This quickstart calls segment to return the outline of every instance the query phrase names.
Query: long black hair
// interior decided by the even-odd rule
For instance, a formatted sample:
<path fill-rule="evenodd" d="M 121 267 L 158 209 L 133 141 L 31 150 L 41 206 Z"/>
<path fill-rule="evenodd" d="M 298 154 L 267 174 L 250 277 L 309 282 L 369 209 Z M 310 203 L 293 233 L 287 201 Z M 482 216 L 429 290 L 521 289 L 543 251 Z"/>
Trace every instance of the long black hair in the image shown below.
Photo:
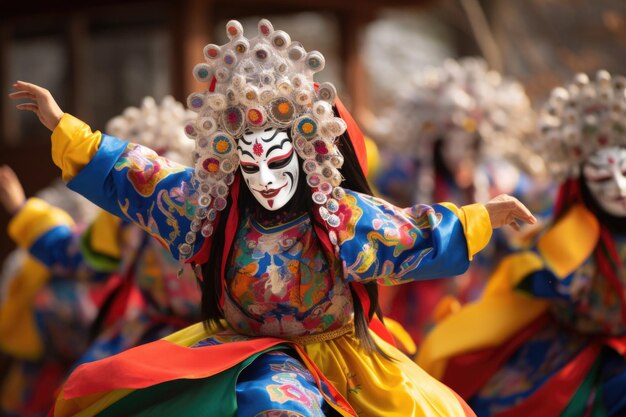
<path fill-rule="evenodd" d="M 205 326 L 223 328 L 221 321 L 224 317 L 224 313 L 220 306 L 220 297 L 223 291 L 222 284 L 221 269 L 224 253 L 226 221 L 232 208 L 232 200 L 229 195 L 227 208 L 222 211 L 220 219 L 211 238 L 212 242 L 207 262 L 201 265 L 201 275 L 200 281 L 201 293 L 201 314 Z M 353 300 L 355 331 L 363 349 L 367 352 L 375 351 L 388 358 L 376 344 L 369 332 L 369 321 L 376 313 L 382 320 L 382 316 L 378 304 L 378 289 L 376 281 L 363 284 L 370 299 L 370 306 L 369 311 L 365 312 L 358 296 L 351 285 L 350 288 Z M 360 166 L 353 146 L 348 134 L 344 133 L 336 139 L 336 145 L 344 158 L 344 162 L 340 172 L 343 178 L 342 187 L 362 194 L 373 195 L 371 188 Z M 306 183 L 306 175 L 300 175 L 296 194 L 281 211 L 294 214 L 306 212 L 311 213 L 313 206 L 311 196 L 311 190 Z M 238 210 L 241 218 L 250 207 L 254 207 L 255 213 L 263 217 L 277 215 L 260 206 L 245 184 L 240 184 L 238 199 Z M 311 216 L 312 221 L 316 222 L 316 216 Z M 226 256 L 230 256 L 231 247 Z"/>

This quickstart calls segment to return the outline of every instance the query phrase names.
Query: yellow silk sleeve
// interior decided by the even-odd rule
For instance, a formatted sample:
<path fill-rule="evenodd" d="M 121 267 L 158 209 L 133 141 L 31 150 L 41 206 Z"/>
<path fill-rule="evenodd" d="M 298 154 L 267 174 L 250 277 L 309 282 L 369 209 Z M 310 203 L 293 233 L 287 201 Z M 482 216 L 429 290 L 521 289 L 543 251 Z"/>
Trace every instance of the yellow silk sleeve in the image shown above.
<path fill-rule="evenodd" d="M 6 298 L 0 307 L 0 349 L 12 356 L 28 360 L 39 360 L 45 349 L 35 320 L 35 315 L 33 311 L 33 300 L 41 287 L 45 285 L 49 277 L 49 273 L 46 267 L 34 258 L 27 255 L 21 267 L 12 278 L 6 289 Z"/>
<path fill-rule="evenodd" d="M 35 241 L 46 232 L 55 227 L 61 225 L 73 226 L 74 222 L 70 216 L 64 211 L 58 208 L 52 206 L 43 200 L 36 198 L 30 198 L 15 216 L 11 220 L 8 226 L 8 234 L 16 243 L 19 246 L 26 249 L 30 248 Z"/>
<path fill-rule="evenodd" d="M 67 182 L 76 176 L 82 169 L 91 160 L 98 150 L 101 139 L 101 133 L 98 131 L 92 132 L 90 127 L 80 120 L 71 115 L 66 113 L 64 114 L 59 123 L 52 133 L 52 157 L 53 161 L 62 171 L 62 179 Z"/>
<path fill-rule="evenodd" d="M 120 237 L 119 238 L 121 219 L 105 211 L 101 211 L 91 225 L 91 233 L 89 245 L 96 252 L 115 258 L 121 258 Z"/>
<path fill-rule="evenodd" d="M 488 212 L 483 204 L 473 204 L 464 206 L 460 208 L 451 203 L 439 203 L 453 212 L 459 219 L 463 227 L 467 243 L 469 260 L 472 260 L 473 256 L 484 248 L 490 241 L 492 234 L 492 227 Z"/>

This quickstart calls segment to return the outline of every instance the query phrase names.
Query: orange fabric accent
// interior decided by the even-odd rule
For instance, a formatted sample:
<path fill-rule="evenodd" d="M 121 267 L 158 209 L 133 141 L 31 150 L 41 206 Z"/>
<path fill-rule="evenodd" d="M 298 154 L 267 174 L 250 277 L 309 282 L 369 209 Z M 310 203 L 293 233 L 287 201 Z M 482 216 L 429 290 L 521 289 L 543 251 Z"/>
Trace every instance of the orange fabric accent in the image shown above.
<path fill-rule="evenodd" d="M 525 341 L 548 323 L 550 319 L 549 314 L 544 314 L 532 322 L 523 330 L 515 334 L 511 339 L 501 346 L 487 348 L 452 357 L 447 364 L 446 369 L 441 381 L 453 389 L 463 398 L 468 399 L 475 395 L 478 390 L 483 387 L 492 376 L 506 361 Z"/>
<path fill-rule="evenodd" d="M 356 154 L 361 168 L 365 176 L 367 177 L 368 171 L 368 165 L 366 145 L 363 134 L 355 121 L 345 106 L 339 98 L 336 98 L 335 105 L 340 117 L 343 119 L 347 126 L 347 132 Z"/>
<path fill-rule="evenodd" d="M 464 411 L 466 415 L 466 417 L 476 417 L 476 415 L 472 409 L 469 406 L 455 391 L 451 389 L 451 390 L 459 402 Z"/>
<path fill-rule="evenodd" d="M 359 282 L 351 282 L 350 285 L 354 290 L 359 299 L 363 309 L 363 311 L 369 321 L 371 320 L 370 316 L 370 312 L 371 304 L 368 292 L 363 284 Z"/>
<path fill-rule="evenodd" d="M 626 336 L 621 336 L 623 337 L 616 337 L 608 338 L 604 343 L 609 347 L 616 351 L 617 353 L 626 358 Z"/>
<path fill-rule="evenodd" d="M 395 347 L 397 347 L 397 345 L 394 338 L 390 332 L 385 325 L 381 322 L 379 318 L 375 315 L 371 320 L 368 327 L 382 339 L 386 342 Z"/>
<path fill-rule="evenodd" d="M 306 367 L 310 370 L 313 377 L 316 381 L 316 384 L 320 387 L 320 391 L 324 397 L 328 397 L 321 388 L 322 379 L 325 383 L 332 396 L 333 401 L 329 401 L 329 403 L 333 408 L 344 416 L 357 416 L 351 405 L 335 387 L 332 383 L 325 378 L 323 374 L 300 345 L 295 345 L 293 346 L 300 356 Z M 335 407 L 336 404 L 339 408 Z"/>
<path fill-rule="evenodd" d="M 554 375 L 546 381 L 542 387 L 519 405 L 504 412 L 497 414 L 497 417 L 526 417 L 536 415 L 537 410 L 541 410 L 541 417 L 558 417 L 565 409 L 581 384 L 597 358 L 601 348 L 601 344 L 592 344 L 579 353 L 576 357 Z"/>
<path fill-rule="evenodd" d="M 202 348 L 188 348 L 163 340 L 136 347 L 111 357 L 79 366 L 70 376 L 63 389 L 63 399 L 67 400 L 118 389 L 139 389 L 178 379 L 197 379 L 211 376 L 230 368 L 256 353 L 286 341 L 274 338 L 259 338 L 241 342 L 234 342 Z M 162 360 L 168 358 L 167 362 Z"/>

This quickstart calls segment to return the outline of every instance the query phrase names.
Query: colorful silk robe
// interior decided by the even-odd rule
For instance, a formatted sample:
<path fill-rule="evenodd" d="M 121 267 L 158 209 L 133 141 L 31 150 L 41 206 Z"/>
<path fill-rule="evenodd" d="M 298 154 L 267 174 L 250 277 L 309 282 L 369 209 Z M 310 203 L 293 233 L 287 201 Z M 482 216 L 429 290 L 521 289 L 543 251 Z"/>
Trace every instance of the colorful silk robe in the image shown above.
<path fill-rule="evenodd" d="M 215 404 L 216 398 L 201 395 L 204 404 L 182 401 L 189 389 L 163 399 L 154 390 L 161 386 L 177 387 L 182 379 L 193 379 L 194 390 L 210 385 L 209 391 L 226 394 L 219 406 L 233 405 L 218 415 L 235 415 L 235 386 L 242 370 L 254 365 L 256 357 L 273 349 L 291 349 L 312 375 L 324 400 L 341 416 L 443 415 L 460 416 L 473 414 L 453 392 L 436 382 L 394 348 L 373 335 L 383 351 L 396 360 L 391 362 L 376 353 L 367 354 L 360 348 L 352 330 L 352 302 L 349 289 L 350 282 L 376 281 L 387 285 L 460 273 L 466 269 L 472 255 L 484 247 L 491 234 L 487 213 L 482 206 L 469 206 L 459 210 L 453 206 L 417 206 L 402 210 L 375 198 L 346 190 L 346 197 L 339 202 L 339 215 L 344 218 L 343 228 L 338 231 L 338 254 L 322 245 L 319 232 L 312 227 L 312 218 L 306 213 L 289 223 L 263 228 L 248 215 L 240 219 L 236 232 L 238 236 L 227 264 L 224 309 L 228 330 L 222 332 L 196 325 L 162 340 L 133 349 L 116 356 L 79 367 L 69 379 L 58 399 L 54 415 L 63 416 L 82 410 L 88 415 L 133 409 L 133 414 L 165 415 L 168 409 Z M 66 114 L 53 134 L 53 159 L 63 170 L 70 187 L 116 215 L 134 222 L 160 240 L 176 256 L 194 215 L 194 191 L 189 185 L 191 170 L 161 158 L 148 149 L 95 133 L 79 121 Z M 195 247 L 202 248 L 202 240 Z"/>

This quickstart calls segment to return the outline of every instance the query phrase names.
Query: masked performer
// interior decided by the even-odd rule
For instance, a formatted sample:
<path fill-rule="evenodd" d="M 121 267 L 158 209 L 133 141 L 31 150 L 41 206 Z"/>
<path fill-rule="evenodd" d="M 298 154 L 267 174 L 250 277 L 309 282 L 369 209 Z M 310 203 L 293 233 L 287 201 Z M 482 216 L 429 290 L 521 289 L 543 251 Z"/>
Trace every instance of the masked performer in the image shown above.
<path fill-rule="evenodd" d="M 37 112 L 41 121 L 53 131 L 54 157 L 70 186 L 120 217 L 136 222 L 166 245 L 178 259 L 193 264 L 201 279 L 204 322 L 147 345 L 78 368 L 63 387 L 53 413 L 60 417 L 83 410 L 86 415 L 159 415 L 186 414 L 260 416 L 285 415 L 301 416 L 338 415 L 351 416 L 474 415 L 463 402 L 367 327 L 377 307 L 377 282 L 392 285 L 411 280 L 458 274 L 466 269 L 470 258 L 487 243 L 492 228 L 520 220 L 535 221 L 531 214 L 516 200 L 504 195 L 484 206 L 419 205 L 403 210 L 370 196 L 364 174 L 365 160 L 363 137 L 330 83 L 314 85 L 313 75 L 324 67 L 324 57 L 317 51 L 309 52 L 266 20 L 259 21 L 259 36 L 247 40 L 238 21 L 230 21 L 226 27 L 230 41 L 223 46 L 208 44 L 203 51 L 207 61 L 194 67 L 195 78 L 209 83 L 208 91 L 193 93 L 187 103 L 198 115 L 184 129 L 195 142 L 194 167 L 186 168 L 158 156 L 149 149 L 95 132 L 74 117 L 63 114 L 47 91 L 28 83 L 17 83 L 12 97 L 32 99 L 18 108 Z"/>
<path fill-rule="evenodd" d="M 595 81 L 580 73 L 568 87 L 554 89 L 541 115 L 540 126 L 546 161 L 555 177 L 563 179 L 555 209 L 554 223 L 538 236 L 534 247 L 506 257 L 491 279 L 483 297 L 445 320 L 428 336 L 420 352 L 418 362 L 434 375 L 456 388 L 474 407 L 480 416 L 626 416 L 626 299 L 625 281 L 626 157 L 626 83 L 624 77 L 612 77 L 605 71 L 599 71 Z M 444 340 L 453 336 L 454 344 Z"/>

